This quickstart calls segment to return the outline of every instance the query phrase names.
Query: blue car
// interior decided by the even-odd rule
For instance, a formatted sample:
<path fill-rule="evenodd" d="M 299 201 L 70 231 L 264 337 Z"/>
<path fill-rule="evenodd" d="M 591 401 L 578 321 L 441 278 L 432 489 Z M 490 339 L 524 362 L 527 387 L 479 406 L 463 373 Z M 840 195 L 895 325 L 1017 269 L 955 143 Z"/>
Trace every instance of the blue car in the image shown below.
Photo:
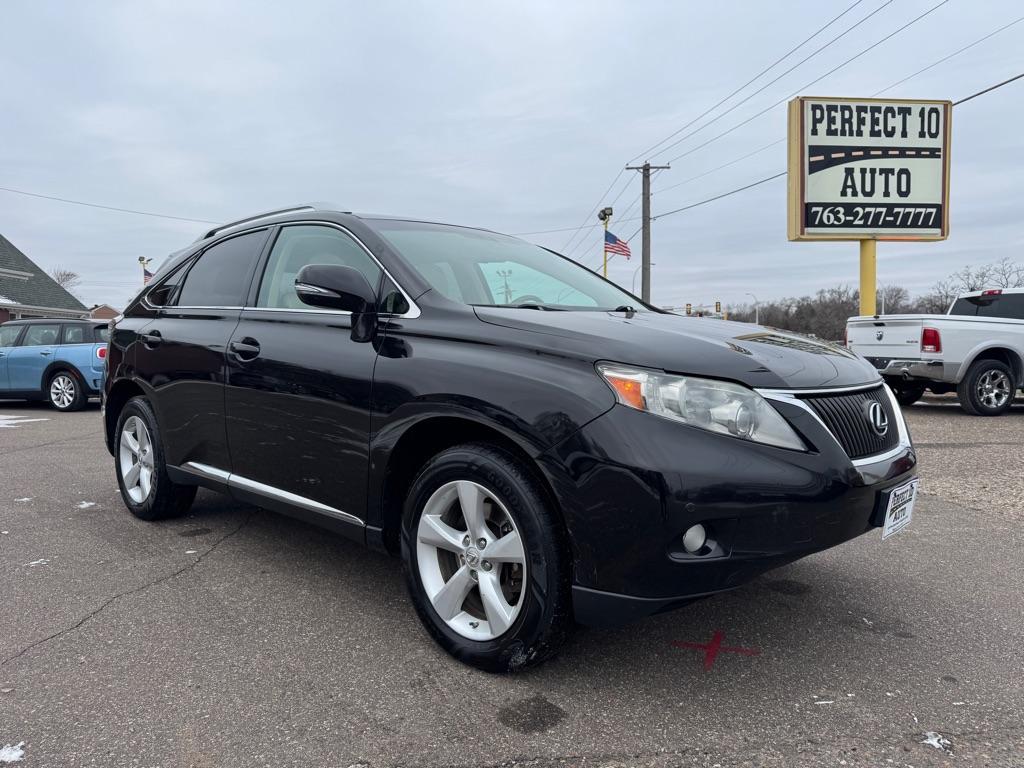
<path fill-rule="evenodd" d="M 70 411 L 83 409 L 89 397 L 99 397 L 104 377 L 109 330 L 106 322 L 58 319 L 13 320 L 0 325 L 0 399 L 48 400 L 57 410 Z"/>

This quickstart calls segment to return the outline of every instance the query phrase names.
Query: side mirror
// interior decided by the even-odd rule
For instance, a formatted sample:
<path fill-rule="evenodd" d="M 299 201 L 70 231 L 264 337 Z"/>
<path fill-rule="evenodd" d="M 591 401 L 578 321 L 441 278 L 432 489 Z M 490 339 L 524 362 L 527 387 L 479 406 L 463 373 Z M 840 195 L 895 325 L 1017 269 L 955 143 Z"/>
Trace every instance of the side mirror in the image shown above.
<path fill-rule="evenodd" d="M 375 292 L 361 272 L 351 267 L 335 265 L 323 265 L 313 264 L 302 267 L 295 280 L 295 289 L 298 296 L 303 303 L 316 307 L 346 311 L 358 314 L 375 311 L 377 299 Z"/>

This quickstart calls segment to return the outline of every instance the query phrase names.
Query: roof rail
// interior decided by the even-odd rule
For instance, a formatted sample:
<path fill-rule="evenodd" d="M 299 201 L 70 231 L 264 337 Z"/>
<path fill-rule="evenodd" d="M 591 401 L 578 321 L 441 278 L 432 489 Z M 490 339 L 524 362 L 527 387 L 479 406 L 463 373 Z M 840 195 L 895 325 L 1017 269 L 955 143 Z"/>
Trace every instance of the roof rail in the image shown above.
<path fill-rule="evenodd" d="M 197 241 L 206 239 L 220 232 L 230 228 L 262 219 L 294 212 L 309 210 L 317 210 L 316 206 L 307 204 L 272 210 L 216 226 L 205 232 Z"/>

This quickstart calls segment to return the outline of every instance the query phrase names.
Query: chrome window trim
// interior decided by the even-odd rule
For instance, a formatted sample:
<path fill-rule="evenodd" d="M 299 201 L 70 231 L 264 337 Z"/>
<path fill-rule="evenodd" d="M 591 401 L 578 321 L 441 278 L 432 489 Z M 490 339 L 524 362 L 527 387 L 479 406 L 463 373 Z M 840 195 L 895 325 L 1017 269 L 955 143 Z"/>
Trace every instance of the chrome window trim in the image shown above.
<path fill-rule="evenodd" d="M 229 487 L 251 491 L 265 497 L 276 499 L 306 510 L 325 515 L 341 521 L 365 527 L 365 522 L 360 518 L 335 508 L 296 494 L 198 462 L 186 462 L 181 469 L 205 478 L 226 483 Z"/>
<path fill-rule="evenodd" d="M 381 317 L 412 319 L 420 317 L 421 313 L 420 308 L 400 283 L 380 261 L 358 236 L 342 225 L 329 221 L 317 219 L 281 223 L 279 227 L 310 225 L 331 227 L 340 231 L 352 238 L 367 254 L 386 276 L 397 288 L 409 305 L 410 311 L 401 314 L 389 313 L 380 313 Z M 163 280 L 156 285 L 146 288 L 142 295 L 142 305 L 153 311 L 170 311 L 175 309 L 190 310 L 251 310 L 285 312 L 300 312 L 349 316 L 352 312 L 341 310 L 262 307 L 256 306 L 211 306 L 181 305 L 163 306 L 151 304 L 148 300 L 149 293 L 163 284 Z M 246 229 L 236 232 L 230 232 L 202 248 L 202 253 L 226 239 L 244 234 L 251 230 Z M 268 228 L 266 224 L 251 228 L 255 231 Z M 183 264 L 177 269 L 190 268 Z"/>
<path fill-rule="evenodd" d="M 820 417 L 800 396 L 812 394 L 842 394 L 876 388 L 882 385 L 897 417 L 898 443 L 896 447 L 882 453 L 850 460 L 854 467 L 859 467 L 869 465 L 895 457 L 912 446 L 907 426 L 901 409 L 891 389 L 881 381 L 868 385 L 860 385 L 853 387 L 847 387 L 816 389 L 754 389 L 766 399 L 788 403 L 802 409 L 815 419 L 833 440 L 837 446 L 842 447 L 837 438 Z"/>
<path fill-rule="evenodd" d="M 366 253 L 381 270 L 384 275 L 396 286 L 409 305 L 410 311 L 400 314 L 380 313 L 384 316 L 407 319 L 417 319 L 421 314 L 420 308 L 399 282 L 356 234 L 343 225 L 330 221 L 318 219 L 302 219 L 304 220 L 285 222 L 279 225 L 282 230 L 287 227 L 308 225 L 319 226 L 327 226 L 338 230 L 352 238 Z M 268 311 L 302 312 L 311 311 L 351 316 L 352 312 L 341 310 L 310 310 L 290 308 L 262 307 L 253 305 L 243 308 L 248 309 Z M 273 253 L 273 244 L 266 260 L 269 264 L 269 258 Z M 264 275 L 266 270 L 266 263 L 264 269 Z"/>

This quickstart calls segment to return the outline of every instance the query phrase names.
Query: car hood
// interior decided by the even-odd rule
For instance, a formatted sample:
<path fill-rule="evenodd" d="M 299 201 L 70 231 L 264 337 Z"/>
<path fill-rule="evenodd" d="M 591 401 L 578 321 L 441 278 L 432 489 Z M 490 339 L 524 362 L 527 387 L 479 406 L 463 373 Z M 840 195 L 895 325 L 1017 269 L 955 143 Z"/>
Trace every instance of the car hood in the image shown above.
<path fill-rule="evenodd" d="M 880 377 L 872 365 L 840 346 L 786 331 L 752 324 L 650 312 L 550 311 L 488 307 L 475 307 L 476 315 L 485 323 L 537 334 L 535 346 L 556 352 L 691 375 L 731 380 L 753 387 L 784 388 L 806 388 L 852 386 L 877 381 Z"/>

